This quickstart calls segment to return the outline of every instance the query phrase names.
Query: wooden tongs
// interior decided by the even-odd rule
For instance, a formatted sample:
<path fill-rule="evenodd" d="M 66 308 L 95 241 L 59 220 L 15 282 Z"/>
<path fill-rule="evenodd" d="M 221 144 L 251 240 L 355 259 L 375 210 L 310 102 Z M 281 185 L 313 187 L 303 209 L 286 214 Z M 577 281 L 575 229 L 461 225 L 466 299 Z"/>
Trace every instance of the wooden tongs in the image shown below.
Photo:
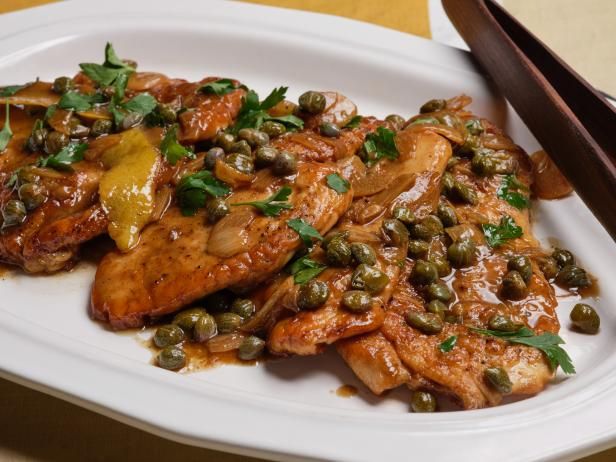
<path fill-rule="evenodd" d="M 516 110 L 529 128 L 576 190 L 579 195 L 616 242 L 616 110 L 589 84 L 500 6 L 492 0 L 442 0 L 444 8 L 453 24 L 471 49 L 473 54 Z"/>

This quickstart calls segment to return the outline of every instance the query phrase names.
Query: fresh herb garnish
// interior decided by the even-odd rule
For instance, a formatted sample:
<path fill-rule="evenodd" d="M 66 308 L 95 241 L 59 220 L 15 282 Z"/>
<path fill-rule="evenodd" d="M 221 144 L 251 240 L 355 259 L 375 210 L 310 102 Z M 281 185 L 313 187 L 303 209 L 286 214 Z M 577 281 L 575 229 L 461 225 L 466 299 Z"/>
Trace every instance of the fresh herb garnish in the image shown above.
<path fill-rule="evenodd" d="M 282 123 L 289 128 L 299 129 L 303 128 L 303 120 L 293 115 L 279 116 L 270 116 L 266 111 L 282 101 L 283 101 L 288 87 L 280 87 L 275 89 L 261 102 L 257 93 L 252 90 L 248 90 L 244 99 L 244 103 L 241 109 L 236 122 L 232 129 L 235 134 L 242 128 L 259 128 L 265 121 L 270 120 Z"/>
<path fill-rule="evenodd" d="M 383 158 L 394 160 L 399 157 L 399 153 L 395 143 L 395 132 L 385 127 L 378 127 L 376 131 L 368 134 L 362 148 L 366 151 L 369 165 Z"/>
<path fill-rule="evenodd" d="M 141 93 L 126 102 L 122 104 L 123 109 L 130 112 L 134 112 L 145 116 L 152 112 L 156 107 L 158 103 L 154 97 L 147 93 Z"/>
<path fill-rule="evenodd" d="M 5 183 L 5 187 L 8 188 L 12 188 L 17 184 L 19 172 L 21 171 L 21 168 L 16 168 L 18 169 L 14 170 L 8 179 Z"/>
<path fill-rule="evenodd" d="M 231 204 L 233 206 L 249 205 L 259 209 L 265 216 L 274 217 L 279 215 L 284 210 L 293 209 L 292 205 L 286 201 L 292 192 L 292 189 L 288 186 L 284 186 L 271 196 L 261 201 L 243 202 Z"/>
<path fill-rule="evenodd" d="M 111 43 L 107 42 L 105 49 L 105 60 L 103 65 L 109 68 L 113 68 L 122 69 L 126 71 L 135 71 L 134 67 L 131 66 L 120 59 L 117 55 Z"/>
<path fill-rule="evenodd" d="M 73 171 L 71 164 L 84 160 L 84 154 L 88 147 L 88 144 L 84 143 L 77 144 L 71 143 L 57 153 L 44 158 L 38 158 L 37 166 L 42 167 L 46 167 L 62 171 Z"/>
<path fill-rule="evenodd" d="M 349 190 L 350 184 L 348 181 L 336 173 L 334 173 L 326 176 L 327 183 L 329 187 L 333 189 L 340 194 L 345 193 Z"/>
<path fill-rule="evenodd" d="M 523 327 L 518 330 L 513 332 L 503 332 L 485 329 L 471 328 L 470 330 L 479 334 L 501 338 L 511 343 L 529 346 L 539 349 L 545 354 L 553 370 L 560 366 L 565 374 L 574 374 L 576 371 L 568 354 L 560 345 L 565 343 L 561 337 L 552 333 L 544 333 L 540 335 L 536 335 L 532 330 L 526 327 Z"/>
<path fill-rule="evenodd" d="M 93 63 L 81 63 L 80 67 L 84 73 L 86 75 L 95 82 L 103 86 L 109 86 L 122 74 L 131 74 L 135 69 L 131 66 L 121 61 L 116 54 L 111 44 L 107 42 L 105 49 L 105 60 L 102 65 Z"/>
<path fill-rule="evenodd" d="M 482 230 L 487 242 L 491 247 L 495 248 L 500 246 L 508 240 L 521 237 L 523 233 L 522 228 L 516 224 L 513 218 L 506 214 L 500 221 L 499 225 L 489 224 L 481 224 Z"/>
<path fill-rule="evenodd" d="M 176 194 L 183 216 L 193 216 L 199 208 L 204 207 L 206 201 L 209 196 L 216 197 L 227 195 L 230 191 L 229 187 L 215 178 L 210 171 L 205 170 L 183 177 L 176 189 Z"/>
<path fill-rule="evenodd" d="M 44 120 L 47 121 L 54 115 L 58 107 L 57 104 L 49 105 L 45 112 L 44 116 Z"/>
<path fill-rule="evenodd" d="M 453 349 L 457 342 L 457 336 L 454 335 L 449 337 L 439 345 L 439 350 L 444 353 L 450 352 Z"/>
<path fill-rule="evenodd" d="M 356 115 L 344 126 L 344 128 L 355 129 L 353 128 L 358 128 L 363 118 L 361 115 Z"/>
<path fill-rule="evenodd" d="M 198 91 L 209 94 L 214 94 L 218 96 L 222 96 L 231 92 L 237 89 L 233 81 L 230 79 L 223 78 L 215 81 L 209 82 L 200 87 Z"/>
<path fill-rule="evenodd" d="M 194 157 L 194 153 L 189 149 L 180 144 L 177 140 L 177 132 L 178 126 L 176 124 L 168 128 L 160 145 L 160 151 L 171 165 L 175 165 L 177 161 L 184 157 Z"/>
<path fill-rule="evenodd" d="M 306 247 L 312 247 L 313 243 L 312 239 L 323 240 L 323 238 L 317 230 L 303 220 L 296 218 L 287 221 L 287 225 L 292 229 L 297 232 Z"/>
<path fill-rule="evenodd" d="M 303 284 L 317 276 L 327 268 L 327 266 L 312 260 L 307 254 L 293 262 L 289 267 L 289 271 L 294 277 L 295 284 Z"/>
<path fill-rule="evenodd" d="M 14 95 L 19 91 L 29 85 L 30 84 L 25 84 L 23 85 L 13 85 L 0 88 L 0 97 L 9 97 Z"/>
<path fill-rule="evenodd" d="M 497 192 L 497 197 L 507 202 L 519 210 L 530 207 L 530 202 L 529 198 L 526 194 L 522 194 L 518 191 L 528 192 L 528 187 L 519 181 L 515 175 L 507 175 L 503 180 Z"/>
<path fill-rule="evenodd" d="M 10 106 L 7 100 L 5 107 L 5 120 L 3 128 L 0 131 L 0 153 L 4 151 L 7 147 L 9 142 L 13 135 L 10 125 Z"/>
<path fill-rule="evenodd" d="M 57 106 L 62 109 L 80 112 L 88 111 L 95 104 L 101 103 L 105 100 L 102 94 L 87 95 L 72 91 L 70 91 L 61 96 Z"/>

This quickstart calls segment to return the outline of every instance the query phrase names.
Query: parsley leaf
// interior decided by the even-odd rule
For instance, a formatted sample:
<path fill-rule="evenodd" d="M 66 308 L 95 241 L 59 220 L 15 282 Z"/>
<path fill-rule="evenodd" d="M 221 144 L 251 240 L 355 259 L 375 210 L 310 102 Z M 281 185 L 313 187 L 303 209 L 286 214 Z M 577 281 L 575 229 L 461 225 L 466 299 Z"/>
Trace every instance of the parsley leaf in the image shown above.
<path fill-rule="evenodd" d="M 507 175 L 503 180 L 497 192 L 497 197 L 507 202 L 519 210 L 530 207 L 530 202 L 528 196 L 517 191 L 528 191 L 528 187 L 519 181 L 515 175 Z"/>
<path fill-rule="evenodd" d="M 77 162 L 84 160 L 84 152 L 88 149 L 88 144 L 84 143 L 76 144 L 72 143 L 63 148 L 62 150 L 57 153 L 44 158 L 38 158 L 37 166 L 42 167 L 46 167 L 62 171 L 73 171 L 71 164 Z"/>
<path fill-rule="evenodd" d="M 7 147 L 9 142 L 13 135 L 10 125 L 10 106 L 7 100 L 5 107 L 5 122 L 3 127 L 0 131 L 0 153 L 4 151 Z"/>
<path fill-rule="evenodd" d="M 288 87 L 280 87 L 275 89 L 261 102 L 257 93 L 253 90 L 248 90 L 244 99 L 244 103 L 241 109 L 235 124 L 231 130 L 234 134 L 243 128 L 259 128 L 265 121 L 269 120 L 278 121 L 288 127 L 299 129 L 303 128 L 303 120 L 293 115 L 279 116 L 270 116 L 266 111 L 282 101 L 283 101 Z"/>
<path fill-rule="evenodd" d="M 61 96 L 58 105 L 59 109 L 72 110 L 79 112 L 83 112 L 91 109 L 94 104 L 101 103 L 103 102 L 104 98 L 102 94 L 87 95 L 72 91 L 70 91 Z"/>
<path fill-rule="evenodd" d="M 333 189 L 337 192 L 341 194 L 346 192 L 349 190 L 350 184 L 348 181 L 336 173 L 334 173 L 326 176 L 327 183 L 329 187 Z"/>
<path fill-rule="evenodd" d="M 453 349 L 457 342 L 457 336 L 453 335 L 455 336 L 451 336 L 444 341 L 439 345 L 439 350 L 444 353 L 450 352 Z"/>
<path fill-rule="evenodd" d="M 17 185 L 19 172 L 21 171 L 21 168 L 17 168 L 17 169 L 13 171 L 11 175 L 5 183 L 4 186 L 7 188 L 12 188 Z"/>
<path fill-rule="evenodd" d="M 344 126 L 344 128 L 355 129 L 353 128 L 358 128 L 363 118 L 361 115 L 356 115 Z"/>
<path fill-rule="evenodd" d="M 539 349 L 545 354 L 553 370 L 560 366 L 565 374 L 574 374 L 576 371 L 571 359 L 567 353 L 560 345 L 565 343 L 561 337 L 555 334 L 547 332 L 537 336 L 532 330 L 526 327 L 522 327 L 518 331 L 510 332 L 503 332 L 485 329 L 471 328 L 471 331 L 484 335 L 501 338 L 511 343 L 529 346 Z"/>
<path fill-rule="evenodd" d="M 208 196 L 217 197 L 223 196 L 229 194 L 230 190 L 228 186 L 215 178 L 210 171 L 205 170 L 183 177 L 176 189 L 176 195 L 178 199 L 182 214 L 185 216 L 193 216 L 199 208 L 204 207 Z"/>
<path fill-rule="evenodd" d="M 306 247 L 312 247 L 313 243 L 312 239 L 323 240 L 323 238 L 317 230 L 303 220 L 295 218 L 287 221 L 287 225 L 292 229 L 297 232 Z"/>
<path fill-rule="evenodd" d="M 103 66 L 110 68 L 117 68 L 125 70 L 132 71 L 131 72 L 135 70 L 135 68 L 124 62 L 118 57 L 111 43 L 107 41 L 105 49 L 105 60 Z"/>
<path fill-rule="evenodd" d="M 116 54 L 111 44 L 107 42 L 105 49 L 105 60 L 103 65 L 92 63 L 82 63 L 79 65 L 85 75 L 100 85 L 105 86 L 111 85 L 120 75 L 133 73 L 135 69 L 131 66 L 121 61 Z"/>
<path fill-rule="evenodd" d="M 54 115 L 57 109 L 57 104 L 53 104 L 53 105 L 48 106 L 44 115 L 44 120 L 47 121 Z"/>
<path fill-rule="evenodd" d="M 175 165 L 177 161 L 184 157 L 194 157 L 194 153 L 189 149 L 180 144 L 177 140 L 177 124 L 176 124 L 168 128 L 160 145 L 160 151 L 171 165 Z"/>
<path fill-rule="evenodd" d="M 233 91 L 237 88 L 234 84 L 234 82 L 230 79 L 223 78 L 215 81 L 209 82 L 200 87 L 198 91 L 203 93 L 214 94 L 218 96 L 222 96 L 229 93 Z"/>
<path fill-rule="evenodd" d="M 292 191 L 292 189 L 288 186 L 284 186 L 267 199 L 261 201 L 243 202 L 231 204 L 233 206 L 249 205 L 259 209 L 265 216 L 272 217 L 278 216 L 283 210 L 293 209 L 292 205 L 285 201 L 287 200 Z"/>
<path fill-rule="evenodd" d="M 14 95 L 19 91 L 29 85 L 30 84 L 25 84 L 23 85 L 13 85 L 0 88 L 0 97 L 9 97 Z"/>
<path fill-rule="evenodd" d="M 368 134 L 364 143 L 363 146 L 369 160 L 367 163 L 373 163 L 384 157 L 390 159 L 394 160 L 399 157 L 399 153 L 395 143 L 395 132 L 385 127 L 378 127 L 376 131 Z"/>
<path fill-rule="evenodd" d="M 508 240 L 521 237 L 523 233 L 522 228 L 517 225 L 512 217 L 506 214 L 500 221 L 499 225 L 489 224 L 482 224 L 481 227 L 487 242 L 493 248 L 498 247 L 505 243 Z"/>
<path fill-rule="evenodd" d="M 137 95 L 128 101 L 122 104 L 122 107 L 126 110 L 130 112 L 135 112 L 141 114 L 142 116 L 146 116 L 154 110 L 157 106 L 158 102 L 154 97 L 147 93 L 142 93 Z"/>
<path fill-rule="evenodd" d="M 293 275 L 295 284 L 303 284 L 317 276 L 327 268 L 327 266 L 313 260 L 307 255 L 298 259 L 291 264 L 288 271 Z"/>

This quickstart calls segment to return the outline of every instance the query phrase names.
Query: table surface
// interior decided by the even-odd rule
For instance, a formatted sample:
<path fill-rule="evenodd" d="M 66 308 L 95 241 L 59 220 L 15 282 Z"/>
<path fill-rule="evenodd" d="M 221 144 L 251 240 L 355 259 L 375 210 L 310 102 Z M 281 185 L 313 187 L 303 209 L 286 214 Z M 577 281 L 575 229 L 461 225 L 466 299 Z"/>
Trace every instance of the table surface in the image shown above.
<path fill-rule="evenodd" d="M 260 460 L 187 446 L 162 439 L 52 397 L 0 379 L 0 461 L 22 462 L 39 461 L 77 461 L 164 460 L 233 462 L 238 461 L 256 462 Z M 616 13 L 616 2 L 608 0 L 504 0 L 501 3 L 558 53 L 582 75 L 598 88 L 616 96 L 616 44 L 611 29 Z M 374 23 L 420 36 L 430 37 L 430 29 L 428 0 L 389 0 L 385 3 L 370 0 L 245 0 L 250 2 L 329 13 Z M 55 0 L 0 0 L 0 13 L 50 3 Z M 583 459 L 579 462 L 610 462 L 616 460 L 616 448 Z"/>

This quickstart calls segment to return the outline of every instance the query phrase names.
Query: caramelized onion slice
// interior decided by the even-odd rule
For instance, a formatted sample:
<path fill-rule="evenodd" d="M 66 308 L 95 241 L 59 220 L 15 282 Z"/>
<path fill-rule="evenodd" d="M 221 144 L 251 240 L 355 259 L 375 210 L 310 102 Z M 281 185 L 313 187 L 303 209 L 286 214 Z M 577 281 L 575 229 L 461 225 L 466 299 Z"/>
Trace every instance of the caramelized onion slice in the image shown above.
<path fill-rule="evenodd" d="M 247 208 L 242 207 L 234 211 L 217 222 L 212 229 L 207 245 L 207 252 L 212 255 L 223 258 L 228 258 L 239 253 L 246 251 L 253 246 L 258 236 L 253 236 L 248 230 L 248 228 L 255 218 L 255 214 Z"/>
<path fill-rule="evenodd" d="M 237 331 L 236 333 L 222 334 L 216 336 L 210 339 L 207 343 L 207 347 L 209 352 L 214 353 L 221 353 L 230 351 L 238 349 L 242 342 L 246 337 L 246 335 Z"/>

